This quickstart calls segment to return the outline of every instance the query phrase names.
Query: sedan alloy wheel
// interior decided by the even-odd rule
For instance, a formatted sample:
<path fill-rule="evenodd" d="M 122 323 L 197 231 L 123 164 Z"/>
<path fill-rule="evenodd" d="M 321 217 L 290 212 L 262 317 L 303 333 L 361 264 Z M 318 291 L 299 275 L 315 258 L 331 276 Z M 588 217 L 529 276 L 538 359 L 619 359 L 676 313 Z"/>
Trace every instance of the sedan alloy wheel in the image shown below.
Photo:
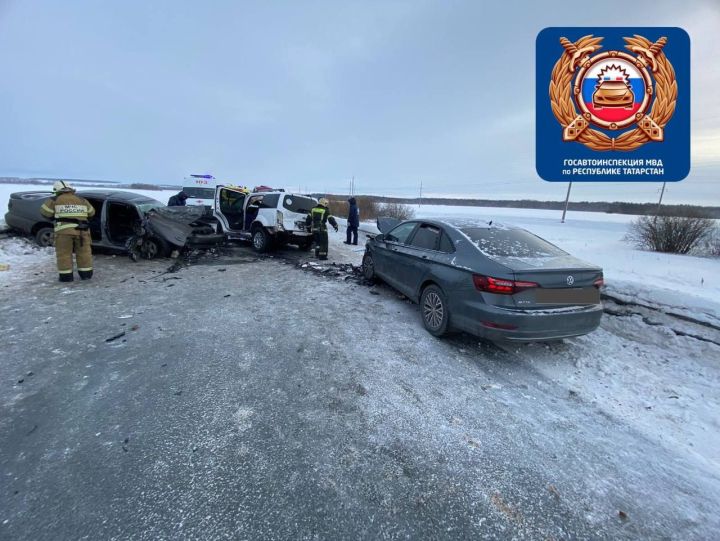
<path fill-rule="evenodd" d="M 449 320 L 449 314 L 444 295 L 440 288 L 434 285 L 430 285 L 423 291 L 420 304 L 421 308 L 424 326 L 430 333 L 436 336 L 443 336 L 447 331 Z"/>

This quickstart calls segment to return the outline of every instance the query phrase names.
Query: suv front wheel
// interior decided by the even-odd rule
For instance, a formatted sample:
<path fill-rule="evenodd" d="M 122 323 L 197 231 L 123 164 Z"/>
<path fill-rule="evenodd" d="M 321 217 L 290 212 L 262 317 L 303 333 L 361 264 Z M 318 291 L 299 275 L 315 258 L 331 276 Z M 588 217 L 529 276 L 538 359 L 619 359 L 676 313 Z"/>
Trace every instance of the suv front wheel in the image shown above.
<path fill-rule="evenodd" d="M 252 236 L 252 240 L 253 248 L 259 253 L 268 252 L 271 240 L 270 236 L 264 228 L 259 226 L 254 229 Z"/>

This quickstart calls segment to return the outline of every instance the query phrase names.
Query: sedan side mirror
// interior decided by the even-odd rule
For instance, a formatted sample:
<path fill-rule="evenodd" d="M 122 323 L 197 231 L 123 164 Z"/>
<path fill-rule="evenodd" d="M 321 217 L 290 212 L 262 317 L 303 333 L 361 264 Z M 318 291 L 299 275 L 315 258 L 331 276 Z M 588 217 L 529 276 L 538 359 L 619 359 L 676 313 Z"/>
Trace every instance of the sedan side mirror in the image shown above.
<path fill-rule="evenodd" d="M 374 237 L 374 240 L 379 241 L 385 240 L 384 239 L 384 234 L 379 234 Z"/>

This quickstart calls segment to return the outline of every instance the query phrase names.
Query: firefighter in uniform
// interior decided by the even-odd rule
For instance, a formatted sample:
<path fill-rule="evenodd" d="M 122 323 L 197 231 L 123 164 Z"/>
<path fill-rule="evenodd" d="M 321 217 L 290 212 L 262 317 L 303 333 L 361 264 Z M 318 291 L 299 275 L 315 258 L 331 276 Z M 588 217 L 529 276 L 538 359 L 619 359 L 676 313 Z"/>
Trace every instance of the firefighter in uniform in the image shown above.
<path fill-rule="evenodd" d="M 45 217 L 54 219 L 55 247 L 59 280 L 63 282 L 73 282 L 73 252 L 76 256 L 78 273 L 82 280 L 90 279 L 93 274 L 91 243 L 88 220 L 94 216 L 95 210 L 91 204 L 85 199 L 76 195 L 75 190 L 71 185 L 63 181 L 56 181 L 53 186 L 54 196 L 43 203 L 40 210 Z"/>
<path fill-rule="evenodd" d="M 315 243 L 315 255 L 321 260 L 327 260 L 328 250 L 328 239 L 327 222 L 330 222 L 335 231 L 338 232 L 338 226 L 334 217 L 330 213 L 329 208 L 329 201 L 325 198 L 321 198 L 318 203 L 310 212 L 306 219 L 306 225 L 310 227 L 313 234 L 313 239 Z"/>

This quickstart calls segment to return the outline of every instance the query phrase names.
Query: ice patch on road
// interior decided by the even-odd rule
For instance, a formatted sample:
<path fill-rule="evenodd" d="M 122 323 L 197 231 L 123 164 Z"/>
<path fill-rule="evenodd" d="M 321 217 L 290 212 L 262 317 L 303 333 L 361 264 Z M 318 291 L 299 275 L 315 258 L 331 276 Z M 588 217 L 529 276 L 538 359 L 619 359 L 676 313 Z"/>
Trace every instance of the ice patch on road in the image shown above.
<path fill-rule="evenodd" d="M 252 427 L 252 422 L 251 418 L 254 414 L 254 411 L 250 408 L 245 407 L 241 407 L 234 413 L 234 419 L 237 427 L 240 432 L 244 432 L 248 430 Z"/>

